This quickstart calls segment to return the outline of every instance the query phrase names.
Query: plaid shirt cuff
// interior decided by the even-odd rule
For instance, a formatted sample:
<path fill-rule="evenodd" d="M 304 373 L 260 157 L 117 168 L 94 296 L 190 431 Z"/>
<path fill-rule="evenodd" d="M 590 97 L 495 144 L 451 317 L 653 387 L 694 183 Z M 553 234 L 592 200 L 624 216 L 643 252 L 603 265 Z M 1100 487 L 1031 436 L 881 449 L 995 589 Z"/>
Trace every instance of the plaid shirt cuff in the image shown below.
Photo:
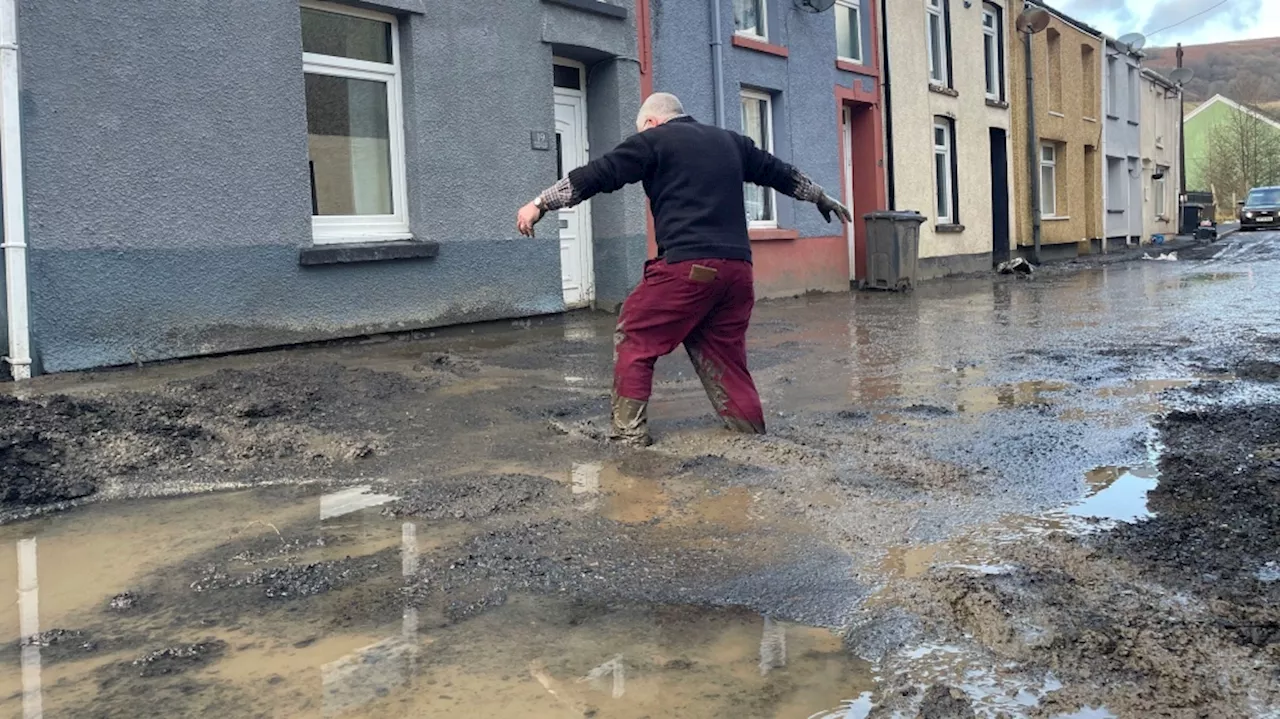
<path fill-rule="evenodd" d="M 575 200 L 576 193 L 569 178 L 565 177 L 539 195 L 543 208 L 548 211 L 554 211 L 579 204 Z"/>
<path fill-rule="evenodd" d="M 796 170 L 793 175 L 795 187 L 791 195 L 795 198 L 804 201 L 810 202 L 815 204 L 825 196 L 825 190 L 820 186 L 813 182 L 810 178 L 800 171 Z"/>

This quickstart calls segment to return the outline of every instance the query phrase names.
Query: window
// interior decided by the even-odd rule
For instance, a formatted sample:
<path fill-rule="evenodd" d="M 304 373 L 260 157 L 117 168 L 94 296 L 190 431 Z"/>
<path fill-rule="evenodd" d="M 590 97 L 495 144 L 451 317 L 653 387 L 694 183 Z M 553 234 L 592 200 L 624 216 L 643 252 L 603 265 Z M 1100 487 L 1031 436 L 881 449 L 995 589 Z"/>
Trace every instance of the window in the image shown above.
<path fill-rule="evenodd" d="M 986 98 L 1001 103 L 1005 98 L 1004 64 L 1002 19 L 1001 8 L 990 3 L 983 3 L 983 31 Z"/>
<path fill-rule="evenodd" d="M 1154 210 L 1155 217 L 1161 219 L 1167 217 L 1167 176 L 1169 171 L 1169 167 L 1157 166 L 1156 177 L 1153 176 L 1152 185 L 1152 190 Z"/>
<path fill-rule="evenodd" d="M 950 58 L 947 0 L 926 0 L 926 29 L 927 49 L 931 83 L 950 87 Z"/>
<path fill-rule="evenodd" d="M 1138 69 L 1130 64 L 1126 63 L 1128 74 L 1128 120 L 1136 125 L 1139 121 L 1140 109 L 1140 101 L 1138 77 Z"/>
<path fill-rule="evenodd" d="M 935 117 L 933 128 L 933 141 L 936 209 L 938 225 L 958 224 L 955 157 L 954 146 L 954 120 L 946 117 Z"/>
<path fill-rule="evenodd" d="M 1107 156 L 1107 212 L 1125 212 L 1127 203 L 1128 178 L 1126 168 L 1126 159 Z"/>
<path fill-rule="evenodd" d="M 322 243 L 403 239 L 410 238 L 405 203 L 405 173 L 397 29 L 394 17 L 307 1 L 301 8 L 301 19 L 309 157 L 312 182 L 313 242 Z"/>
<path fill-rule="evenodd" d="M 1109 55 L 1107 59 L 1107 106 L 1106 113 L 1108 117 L 1118 119 L 1119 115 L 1118 84 L 1119 86 L 1118 63 L 1117 57 Z"/>
<path fill-rule="evenodd" d="M 1055 29 L 1049 29 L 1046 33 L 1047 54 L 1048 100 L 1050 111 L 1061 114 L 1063 109 L 1063 82 L 1061 60 L 1061 35 Z"/>
<path fill-rule="evenodd" d="M 735 32 L 762 38 L 767 38 L 767 26 L 765 0 L 734 0 Z"/>
<path fill-rule="evenodd" d="M 1090 119 L 1097 119 L 1095 102 L 1097 75 L 1098 71 L 1095 64 L 1096 58 L 1094 48 L 1088 45 L 1081 45 L 1081 62 L 1084 90 L 1084 117 Z"/>
<path fill-rule="evenodd" d="M 863 62 L 862 55 L 862 28 L 861 23 L 860 0 L 837 0 L 835 12 L 838 58 L 860 64 Z"/>
<path fill-rule="evenodd" d="M 752 139 L 758 147 L 768 152 L 773 152 L 772 117 L 772 103 L 769 94 L 744 90 L 741 96 L 743 135 Z M 774 190 L 753 184 L 747 184 L 744 189 L 745 193 L 745 208 L 749 224 L 754 227 L 776 227 L 775 199 Z"/>
<path fill-rule="evenodd" d="M 1040 175 L 1040 191 L 1041 199 L 1040 203 L 1041 215 L 1045 217 L 1058 217 L 1057 167 L 1058 163 L 1058 148 L 1056 144 L 1050 143 L 1043 143 L 1041 147 Z"/>

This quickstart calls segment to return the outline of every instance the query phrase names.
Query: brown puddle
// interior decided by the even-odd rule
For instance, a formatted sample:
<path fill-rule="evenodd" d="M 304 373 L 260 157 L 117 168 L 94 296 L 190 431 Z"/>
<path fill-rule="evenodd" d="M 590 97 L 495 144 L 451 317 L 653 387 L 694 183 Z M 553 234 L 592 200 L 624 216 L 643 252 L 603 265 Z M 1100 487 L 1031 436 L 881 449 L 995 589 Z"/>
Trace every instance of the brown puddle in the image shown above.
<path fill-rule="evenodd" d="M 503 605 L 463 621 L 446 622 L 400 598 L 401 576 L 415 572 L 419 554 L 455 541 L 468 528 L 460 522 L 401 521 L 382 516 L 381 509 L 391 498 L 367 487 L 316 493 L 284 488 L 173 499 L 92 505 L 43 519 L 0 527 L 0 594 L 19 598 L 0 606 L 0 716 L 42 717 L 243 716 L 340 717 L 431 716 L 614 717 L 703 716 L 804 717 L 832 711 L 873 686 L 869 665 L 850 657 L 831 631 L 774 621 L 744 609 L 636 603 L 595 604 L 555 597 L 513 593 Z M 578 465 L 570 478 L 577 500 L 598 500 L 600 512 L 621 522 L 734 523 L 749 522 L 753 497 L 737 488 L 676 503 L 660 483 L 621 474 L 611 467 Z M 345 558 L 385 557 L 364 580 L 323 593 L 219 613 L 221 599 L 185 586 L 184 572 L 205 560 L 261 571 Z M 142 587 L 139 610 L 109 609 L 113 596 Z M 61 639 L 50 634 L 19 649 L 19 637 L 55 629 L 84 633 Z M 135 660 L 165 647 L 177 650 L 152 666 Z M 188 608 L 183 600 L 216 602 Z"/>

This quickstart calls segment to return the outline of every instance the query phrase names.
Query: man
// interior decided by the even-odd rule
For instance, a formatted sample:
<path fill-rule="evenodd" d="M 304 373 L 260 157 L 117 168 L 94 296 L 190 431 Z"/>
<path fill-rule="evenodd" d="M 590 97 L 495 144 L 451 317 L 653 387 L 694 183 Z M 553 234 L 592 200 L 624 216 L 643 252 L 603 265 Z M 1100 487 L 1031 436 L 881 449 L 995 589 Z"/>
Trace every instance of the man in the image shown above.
<path fill-rule="evenodd" d="M 651 445 L 647 417 L 655 361 L 683 344 L 716 410 L 731 430 L 764 434 L 766 425 L 759 397 L 748 369 L 745 339 L 754 302 L 753 274 L 744 199 L 744 182 L 770 187 L 798 199 L 815 203 L 829 223 L 833 213 L 844 223 L 852 219 L 847 209 L 794 167 L 757 148 L 748 137 L 694 121 L 673 94 L 656 93 L 645 101 L 637 117 L 637 132 L 611 152 L 574 171 L 519 210 L 517 226 L 522 235 L 533 236 L 533 227 L 546 213 L 579 204 L 600 193 L 613 192 L 631 183 L 643 182 L 655 223 L 658 258 L 646 263 L 641 282 L 624 303 L 616 331 L 611 439 L 638 446 Z"/>

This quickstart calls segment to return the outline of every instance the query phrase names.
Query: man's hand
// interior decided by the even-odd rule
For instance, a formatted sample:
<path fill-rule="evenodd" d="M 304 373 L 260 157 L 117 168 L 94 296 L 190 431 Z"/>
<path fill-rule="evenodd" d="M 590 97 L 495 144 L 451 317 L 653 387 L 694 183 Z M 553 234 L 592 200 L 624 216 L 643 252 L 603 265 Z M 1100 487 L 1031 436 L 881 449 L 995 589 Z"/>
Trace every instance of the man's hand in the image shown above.
<path fill-rule="evenodd" d="M 852 215 L 848 208 L 838 201 L 833 198 L 829 195 L 824 193 L 816 204 L 828 224 L 832 221 L 833 212 L 841 222 L 847 224 L 852 221 Z"/>
<path fill-rule="evenodd" d="M 541 220 L 545 213 L 535 202 L 530 202 L 524 206 L 518 211 L 517 220 L 517 228 L 520 233 L 527 237 L 534 237 L 534 225 Z"/>

